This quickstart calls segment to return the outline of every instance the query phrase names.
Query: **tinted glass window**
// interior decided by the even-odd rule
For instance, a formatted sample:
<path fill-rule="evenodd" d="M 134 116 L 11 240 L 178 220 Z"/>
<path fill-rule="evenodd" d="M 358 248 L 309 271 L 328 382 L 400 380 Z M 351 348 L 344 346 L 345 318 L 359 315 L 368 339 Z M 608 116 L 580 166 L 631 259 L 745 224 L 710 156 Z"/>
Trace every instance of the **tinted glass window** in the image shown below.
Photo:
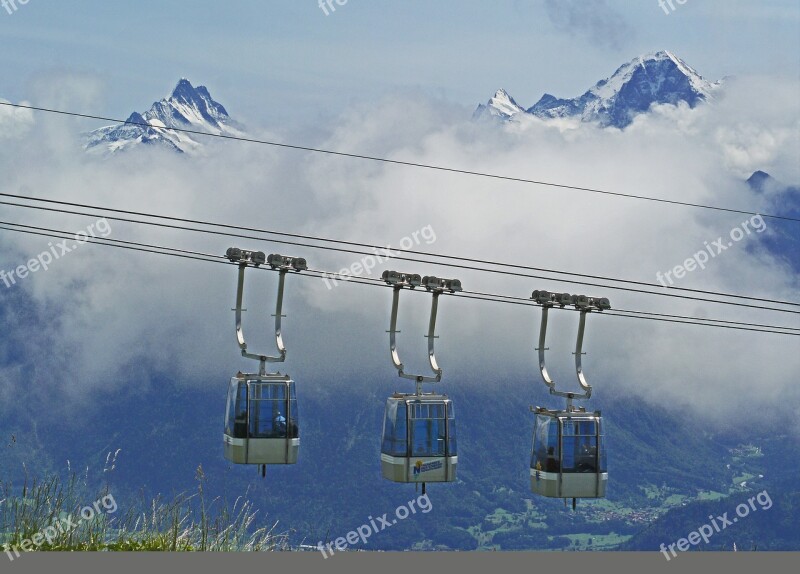
<path fill-rule="evenodd" d="M 412 456 L 445 456 L 446 432 L 446 421 L 443 417 L 439 419 L 417 419 L 412 421 L 411 433 L 412 439 Z"/>
<path fill-rule="evenodd" d="M 447 449 L 446 456 L 457 456 L 456 423 L 452 403 L 447 403 L 448 429 L 447 428 L 448 434 Z"/>
<path fill-rule="evenodd" d="M 289 400 L 289 407 L 288 426 L 287 430 L 290 438 L 299 438 L 299 432 L 297 403 L 296 399 Z M 292 387 L 292 395 L 294 395 L 294 387 Z"/>
<path fill-rule="evenodd" d="M 404 401 L 397 404 L 397 416 L 394 427 L 395 433 L 393 441 L 393 451 L 396 456 L 406 456 L 408 451 L 408 421 L 407 406 Z"/>
<path fill-rule="evenodd" d="M 384 422 L 384 428 L 381 452 L 393 456 L 407 456 L 407 423 L 406 419 L 407 415 L 406 405 L 405 401 L 388 400 L 386 406 Z"/>
<path fill-rule="evenodd" d="M 384 425 L 382 439 L 381 452 L 387 454 L 392 454 L 392 444 L 395 434 L 395 420 L 397 409 L 397 402 L 389 400 L 386 404 L 384 418 Z"/>
<path fill-rule="evenodd" d="M 599 472 L 607 472 L 607 458 L 606 453 L 605 442 L 602 436 L 599 439 Z"/>
<path fill-rule="evenodd" d="M 250 438 L 286 438 L 288 426 L 286 416 L 286 401 L 278 400 L 255 400 L 251 399 L 250 404 L 249 434 Z"/>
<path fill-rule="evenodd" d="M 447 445 L 447 433 L 446 408 L 443 402 L 434 403 L 414 402 L 409 405 L 411 416 L 411 456 L 445 456 Z"/>
<path fill-rule="evenodd" d="M 562 472 L 572 472 L 577 473 L 588 472 L 593 473 L 598 472 L 598 448 L 597 432 L 598 428 L 596 420 L 585 420 L 563 419 L 562 454 Z"/>
<path fill-rule="evenodd" d="M 441 419 L 445 418 L 445 407 L 444 403 L 425 403 L 415 402 L 410 404 L 411 412 L 411 418 L 416 419 Z"/>
<path fill-rule="evenodd" d="M 235 404 L 237 385 L 235 382 L 230 382 L 227 396 L 224 426 L 224 432 L 229 435 L 232 435 L 233 431 L 233 426 L 235 418 Z"/>
<path fill-rule="evenodd" d="M 534 428 L 534 434 L 532 455 L 531 462 L 531 468 L 549 472 L 559 472 L 560 468 L 558 434 L 558 420 L 552 417 L 540 414 L 536 416 Z"/>
<path fill-rule="evenodd" d="M 225 429 L 225 433 L 236 438 L 246 438 L 247 434 L 247 402 L 246 400 L 247 386 L 245 382 L 233 381 L 229 388 Z"/>
<path fill-rule="evenodd" d="M 291 434 L 296 434 L 297 416 L 290 411 L 296 412 L 296 401 L 287 401 L 287 397 L 294 396 L 294 385 L 281 382 L 268 382 L 250 381 L 249 386 L 249 423 L 246 427 L 249 438 L 285 438 Z M 241 405 L 246 406 L 243 399 Z"/>
<path fill-rule="evenodd" d="M 268 383 L 250 382 L 250 399 L 264 399 L 285 400 L 287 397 L 287 385 L 284 383 Z"/>
<path fill-rule="evenodd" d="M 567 436 L 590 435 L 596 435 L 596 422 L 592 420 L 583 420 L 565 419 L 563 426 L 563 435 Z"/>

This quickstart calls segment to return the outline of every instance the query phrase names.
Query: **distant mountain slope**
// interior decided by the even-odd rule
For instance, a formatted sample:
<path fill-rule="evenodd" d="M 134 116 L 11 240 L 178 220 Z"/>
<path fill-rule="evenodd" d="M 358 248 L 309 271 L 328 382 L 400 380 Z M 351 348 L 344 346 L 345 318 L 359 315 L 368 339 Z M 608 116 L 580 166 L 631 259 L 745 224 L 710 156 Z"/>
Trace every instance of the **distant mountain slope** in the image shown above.
<path fill-rule="evenodd" d="M 87 134 L 85 146 L 87 150 L 103 153 L 114 153 L 142 145 L 161 146 L 177 152 L 192 152 L 202 146 L 201 136 L 171 131 L 163 128 L 178 128 L 214 134 L 238 135 L 242 133 L 223 106 L 214 100 L 205 86 L 194 87 L 187 79 L 181 79 L 176 86 L 171 95 L 153 104 L 150 109 L 142 114 L 133 112 L 125 124 L 103 127 Z"/>
<path fill-rule="evenodd" d="M 748 490 L 718 500 L 696 501 L 675 508 L 657 519 L 650 525 L 621 546 L 620 550 L 658 551 L 662 543 L 666 545 L 673 543 L 706 524 L 712 523 L 710 516 L 716 518 L 726 513 L 732 523 L 722 528 L 721 520 L 716 520 L 721 531 L 713 533 L 708 542 L 697 546 L 696 550 L 732 550 L 735 543 L 739 550 L 797 550 L 800 543 L 797 527 L 797 518 L 800 511 L 800 492 L 797 487 L 797 469 L 785 459 L 787 451 L 796 452 L 797 440 L 794 436 L 776 434 L 772 437 L 760 439 L 760 456 L 757 460 L 758 470 L 763 476 L 748 484 Z M 737 507 L 745 503 L 749 508 L 740 508 L 737 516 Z M 747 504 L 752 497 L 756 497 L 752 505 Z"/>
<path fill-rule="evenodd" d="M 602 126 L 613 126 L 621 129 L 629 125 L 636 115 L 648 111 L 653 104 L 677 104 L 683 102 L 692 107 L 711 98 L 720 84 L 707 81 L 685 62 L 669 51 L 662 51 L 638 57 L 620 67 L 610 78 L 602 80 L 582 95 L 571 99 L 558 98 L 547 93 L 533 106 L 524 111 L 504 90 L 499 90 L 491 100 L 477 108 L 474 117 L 492 116 L 507 120 L 519 114 L 529 114 L 543 119 L 564 118 L 576 118 L 585 122 L 595 122 Z"/>
<path fill-rule="evenodd" d="M 350 381 L 350 390 L 325 391 L 325 383 L 305 382 L 300 394 L 301 450 L 297 466 L 270 469 L 264 481 L 253 467 L 232 466 L 222 458 L 222 413 L 224 409 L 224 380 L 215 392 L 194 388 L 187 403 L 187 390 L 167 381 L 153 381 L 152 390 L 143 393 L 115 392 L 113 399 L 97 397 L 104 407 L 86 418 L 92 424 L 77 427 L 66 421 L 52 421 L 51 412 L 37 412 L 35 405 L 0 422 L 0 437 L 16 433 L 19 438 L 13 449 L 0 449 L 0 480 L 22 483 L 25 474 L 20 462 L 27 461 L 31 474 L 40 465 L 63 468 L 68 458 L 75 469 L 90 466 L 93 475 L 109 481 L 119 501 L 137 497 L 140 489 L 149 494 L 196 489 L 195 469 L 202 464 L 207 496 L 226 495 L 230 501 L 245 493 L 271 521 L 280 520 L 279 532 L 291 527 L 293 542 L 316 543 L 327 536 L 336 538 L 359 526 L 370 516 L 378 516 L 421 494 L 410 485 L 393 484 L 381 478 L 379 462 L 384 393 L 361 382 Z M 431 484 L 428 490 L 434 511 L 406 521 L 370 540 L 369 549 L 402 550 L 424 541 L 443 548 L 473 549 L 505 530 L 523 534 L 516 548 L 553 548 L 571 533 L 616 531 L 631 535 L 647 526 L 643 519 L 629 523 L 620 515 L 604 514 L 601 507 L 591 501 L 580 501 L 577 514 L 565 509 L 562 501 L 538 498 L 529 491 L 529 468 L 532 419 L 528 404 L 554 404 L 544 391 L 523 391 L 530 382 L 510 381 L 482 385 L 449 385 L 448 391 L 457 405 L 459 441 L 459 482 L 447 485 Z M 609 501 L 649 513 L 657 512 L 660 503 L 646 493 L 665 484 L 670 493 L 690 496 L 698 490 L 720 489 L 731 482 L 726 465 L 727 451 L 704 432 L 704 422 L 632 401 L 618 401 L 602 395 L 591 405 L 602 409 L 606 418 L 609 455 Z M 101 473 L 107 451 L 122 448 L 114 475 Z M 24 430 L 39 425 L 35 437 Z M 499 536 L 504 548 L 516 547 Z M 536 521 L 546 528 L 525 526 Z M 47 458 L 42 456 L 42 444 L 47 446 Z"/>
<path fill-rule="evenodd" d="M 755 171 L 746 182 L 754 191 L 766 197 L 768 206 L 764 211 L 784 217 L 800 218 L 800 185 L 787 185 L 779 181 L 764 171 Z M 787 265 L 795 273 L 800 273 L 800 228 L 796 222 L 770 218 L 764 220 L 767 228 L 765 233 L 757 235 L 760 243 L 771 253 Z"/>

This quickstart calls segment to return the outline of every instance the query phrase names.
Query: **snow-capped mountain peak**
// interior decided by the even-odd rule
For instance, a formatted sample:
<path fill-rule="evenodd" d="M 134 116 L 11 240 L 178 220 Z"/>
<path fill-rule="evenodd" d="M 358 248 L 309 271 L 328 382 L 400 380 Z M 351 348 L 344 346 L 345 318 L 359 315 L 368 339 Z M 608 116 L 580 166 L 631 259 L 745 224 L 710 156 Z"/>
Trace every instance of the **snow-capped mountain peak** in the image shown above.
<path fill-rule="evenodd" d="M 507 119 L 520 112 L 524 112 L 524 109 L 503 89 L 499 89 L 488 101 L 486 105 L 481 104 L 476 110 L 473 117 L 479 117 L 485 114 L 503 119 Z"/>
<path fill-rule="evenodd" d="M 587 94 L 591 93 L 604 100 L 611 100 L 627 89 L 635 89 L 639 96 L 650 96 L 663 98 L 684 96 L 692 100 L 709 97 L 713 90 L 713 86 L 682 60 L 669 51 L 660 51 L 635 58 L 621 67 L 608 79 L 597 83 Z"/>
<path fill-rule="evenodd" d="M 711 99 L 720 82 L 712 83 L 706 80 L 684 61 L 671 52 L 665 50 L 637 57 L 618 68 L 612 76 L 599 82 L 580 97 L 569 99 L 561 99 L 547 93 L 532 107 L 524 112 L 543 119 L 576 117 L 583 121 L 595 122 L 603 126 L 612 126 L 622 129 L 631 123 L 635 115 L 648 111 L 653 104 L 678 104 L 683 101 L 692 108 L 701 102 Z M 487 111 L 508 120 L 520 111 L 503 115 L 493 112 L 488 105 L 477 108 L 476 115 L 481 115 Z"/>
<path fill-rule="evenodd" d="M 184 127 L 191 125 L 214 128 L 217 133 L 224 129 L 224 125 L 230 122 L 230 118 L 224 107 L 213 99 L 205 86 L 194 88 L 186 78 L 180 80 L 169 97 L 155 103 L 145 115 L 147 119 L 156 118 L 169 127 Z"/>
<path fill-rule="evenodd" d="M 144 144 L 164 146 L 175 151 L 184 152 L 196 151 L 201 145 L 201 136 L 174 131 L 166 128 L 175 128 L 213 134 L 237 135 L 241 133 L 236 123 L 230 117 L 224 107 L 213 99 L 205 86 L 194 87 L 189 80 L 182 78 L 177 84 L 171 94 L 152 105 L 150 109 L 142 114 L 133 112 L 125 124 L 109 126 L 90 132 L 87 136 L 86 149 L 94 151 L 115 152 Z"/>

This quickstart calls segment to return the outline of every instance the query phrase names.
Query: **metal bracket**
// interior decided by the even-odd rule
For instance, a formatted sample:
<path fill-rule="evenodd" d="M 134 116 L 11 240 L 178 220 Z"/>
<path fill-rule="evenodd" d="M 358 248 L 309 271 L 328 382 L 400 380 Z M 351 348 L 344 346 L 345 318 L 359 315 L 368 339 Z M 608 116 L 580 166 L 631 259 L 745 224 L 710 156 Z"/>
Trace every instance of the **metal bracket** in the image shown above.
<path fill-rule="evenodd" d="M 590 398 L 592 392 L 592 388 L 588 383 L 583 372 L 582 361 L 582 357 L 585 353 L 582 352 L 582 348 L 586 322 L 586 317 L 590 310 L 585 308 L 580 310 L 580 317 L 579 326 L 576 344 L 575 358 L 576 372 L 579 383 L 586 393 L 586 399 Z"/>
<path fill-rule="evenodd" d="M 544 382 L 552 392 L 555 388 L 555 383 L 550 376 L 547 370 L 545 360 L 545 351 L 549 350 L 545 345 L 549 309 L 553 306 L 549 304 L 544 304 L 542 307 L 542 311 L 539 338 L 539 344 L 536 350 L 538 351 L 539 366 L 540 372 Z"/>
<path fill-rule="evenodd" d="M 443 372 L 435 356 L 435 341 L 438 337 L 435 333 L 436 321 L 438 312 L 439 296 L 446 291 L 453 293 L 462 290 L 460 281 L 443 279 L 431 276 L 421 277 L 419 275 L 403 274 L 392 271 L 385 271 L 382 279 L 388 284 L 393 286 L 393 294 L 389 333 L 390 339 L 390 354 L 393 366 L 397 369 L 399 377 L 415 381 L 417 385 L 417 393 L 421 394 L 422 384 L 426 382 L 440 382 Z M 405 287 L 412 289 L 423 285 L 432 295 L 432 302 L 428 330 L 426 337 L 428 341 L 428 360 L 434 375 L 418 375 L 405 373 L 404 366 L 399 356 L 396 335 L 400 332 L 397 328 L 397 321 L 400 291 Z"/>
<path fill-rule="evenodd" d="M 281 312 L 285 288 L 285 279 L 287 272 L 291 269 L 297 271 L 305 270 L 307 266 L 305 259 L 284 257 L 276 254 L 270 255 L 268 259 L 263 252 L 253 252 L 230 248 L 227 252 L 228 259 L 239 264 L 239 268 L 236 301 L 235 318 L 237 342 L 243 357 L 259 361 L 259 375 L 266 375 L 266 363 L 285 362 L 287 351 L 282 338 L 282 319 L 285 315 Z M 257 267 L 264 263 L 268 263 L 273 269 L 278 269 L 279 279 L 275 313 L 271 316 L 275 318 L 274 328 L 276 344 L 279 355 L 275 356 L 264 354 L 248 352 L 248 348 L 243 331 L 242 322 L 244 282 L 245 270 L 250 265 Z"/>
<path fill-rule="evenodd" d="M 602 298 L 591 298 L 581 295 L 570 295 L 566 293 L 552 293 L 545 291 L 534 291 L 531 298 L 542 306 L 542 312 L 539 336 L 538 353 L 539 367 L 543 381 L 549 389 L 551 395 L 567 398 L 567 410 L 571 410 L 573 399 L 589 399 L 592 394 L 592 388 L 587 381 L 582 367 L 583 345 L 587 314 L 595 310 L 602 311 L 611 308 L 608 299 Z M 545 351 L 550 349 L 545 346 L 549 309 L 557 304 L 562 308 L 568 305 L 574 306 L 579 312 L 580 316 L 575 353 L 575 360 L 577 379 L 584 393 L 565 392 L 556 390 L 555 382 L 548 373 L 545 360 Z"/>
<path fill-rule="evenodd" d="M 397 344 L 396 335 L 401 332 L 397 328 L 397 320 L 399 305 L 399 295 L 404 286 L 396 284 L 393 289 L 393 298 L 389 331 L 390 339 L 390 353 L 392 362 L 394 366 L 398 371 L 398 375 L 403 378 L 416 381 L 419 384 L 426 382 L 441 382 L 442 370 L 438 365 L 436 361 L 434 347 L 434 334 L 437 311 L 438 311 L 438 293 L 434 293 L 429 324 L 428 336 L 428 350 L 430 366 L 436 376 L 417 375 L 405 373 L 403 364 L 400 359 Z"/>

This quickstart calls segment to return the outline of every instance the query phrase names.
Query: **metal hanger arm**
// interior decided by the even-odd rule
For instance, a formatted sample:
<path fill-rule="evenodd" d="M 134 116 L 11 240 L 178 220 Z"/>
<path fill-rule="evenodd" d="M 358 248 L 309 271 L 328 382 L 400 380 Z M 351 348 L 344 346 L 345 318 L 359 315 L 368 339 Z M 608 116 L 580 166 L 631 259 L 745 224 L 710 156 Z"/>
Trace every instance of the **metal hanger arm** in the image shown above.
<path fill-rule="evenodd" d="M 237 291 L 235 313 L 236 333 L 238 345 L 243 353 L 246 351 L 247 347 L 244 336 L 242 326 L 242 313 L 244 282 L 244 275 L 247 265 L 244 263 L 240 263 L 239 266 Z"/>
<path fill-rule="evenodd" d="M 429 326 L 427 337 L 428 341 L 428 351 L 429 361 L 431 368 L 435 374 L 437 383 L 441 378 L 442 374 L 442 370 L 438 365 L 435 355 L 435 350 L 434 345 L 436 337 L 435 334 L 435 329 L 438 310 L 439 292 L 437 291 L 432 293 L 432 302 Z"/>
<path fill-rule="evenodd" d="M 276 346 L 280 354 L 281 360 L 282 361 L 286 358 L 286 349 L 282 337 L 282 308 L 285 284 L 285 278 L 288 271 L 282 268 L 279 272 L 279 281 L 275 315 L 275 330 Z"/>
<path fill-rule="evenodd" d="M 540 373 L 544 382 L 549 389 L 551 395 L 567 398 L 570 404 L 572 399 L 587 399 L 591 397 L 592 388 L 585 380 L 582 369 L 581 360 L 583 337 L 585 326 L 585 316 L 588 311 L 581 309 L 581 321 L 579 326 L 578 339 L 576 346 L 576 365 L 579 382 L 584 392 L 579 393 L 557 390 L 555 381 L 550 376 L 546 366 L 545 353 L 547 349 L 546 344 L 546 336 L 548 321 L 549 311 L 553 304 L 543 303 L 539 337 L 539 343 L 537 347 Z"/>
<path fill-rule="evenodd" d="M 390 353 L 392 362 L 394 366 L 398 371 L 401 377 L 403 375 L 403 369 L 404 367 L 399 357 L 396 340 L 397 328 L 397 319 L 399 303 L 399 294 L 402 288 L 397 286 L 393 290 L 393 298 L 391 314 L 389 335 L 390 339 Z"/>
<path fill-rule="evenodd" d="M 582 361 L 582 350 L 586 321 L 586 316 L 590 311 L 586 309 L 580 309 L 580 317 L 579 326 L 576 344 L 575 357 L 576 372 L 579 384 L 585 392 L 586 398 L 591 398 L 592 388 L 588 383 L 583 372 Z"/>
<path fill-rule="evenodd" d="M 555 383 L 550 376 L 547 370 L 545 361 L 546 341 L 546 335 L 548 319 L 548 315 L 550 307 L 549 305 L 544 305 L 542 309 L 538 349 L 537 347 L 539 362 L 539 369 L 544 382 L 552 391 L 555 389 Z"/>
<path fill-rule="evenodd" d="M 282 339 L 281 329 L 282 307 L 286 271 L 282 269 L 279 272 L 279 285 L 276 305 L 275 322 L 275 329 L 276 345 L 279 352 L 279 356 L 272 356 L 249 352 L 243 331 L 242 322 L 244 279 L 247 263 L 241 262 L 239 268 L 235 315 L 237 341 L 243 357 L 257 360 L 261 363 L 260 374 L 265 373 L 265 363 L 280 362 L 285 361 L 286 355 L 286 349 Z"/>
<path fill-rule="evenodd" d="M 397 370 L 400 377 L 419 382 L 437 382 L 441 380 L 441 370 L 437 371 L 437 375 L 435 377 L 411 374 L 405 373 L 403 364 L 400 359 L 397 344 L 396 336 L 399 332 L 397 329 L 397 320 L 399 304 L 399 296 L 402 286 L 395 286 L 393 289 L 393 298 L 391 314 L 389 335 L 390 337 L 390 354 L 393 365 Z M 435 365 L 435 358 L 432 354 L 432 346 L 431 339 L 429 339 L 429 355 L 432 367 Z M 435 309 L 436 303 L 432 311 L 431 328 L 435 328 Z"/>

